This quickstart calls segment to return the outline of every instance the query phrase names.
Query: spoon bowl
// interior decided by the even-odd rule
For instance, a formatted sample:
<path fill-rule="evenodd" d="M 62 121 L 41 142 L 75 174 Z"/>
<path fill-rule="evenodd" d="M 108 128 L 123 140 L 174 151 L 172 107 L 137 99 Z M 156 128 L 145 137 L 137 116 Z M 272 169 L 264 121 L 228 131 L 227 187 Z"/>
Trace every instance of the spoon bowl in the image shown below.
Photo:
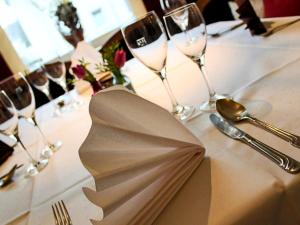
<path fill-rule="evenodd" d="M 216 101 L 216 107 L 218 112 L 224 117 L 234 122 L 237 122 L 242 120 L 249 119 L 249 114 L 245 107 L 241 104 L 231 99 L 226 98 L 224 99 L 220 99 Z"/>

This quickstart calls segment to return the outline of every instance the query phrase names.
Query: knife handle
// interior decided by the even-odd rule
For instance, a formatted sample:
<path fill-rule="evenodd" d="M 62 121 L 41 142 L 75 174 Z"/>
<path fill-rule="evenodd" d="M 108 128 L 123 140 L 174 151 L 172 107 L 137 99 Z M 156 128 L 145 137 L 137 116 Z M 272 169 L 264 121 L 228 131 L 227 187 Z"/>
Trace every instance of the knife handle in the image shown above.
<path fill-rule="evenodd" d="M 245 143 L 253 148 L 263 155 L 265 156 L 272 161 L 281 168 L 287 172 L 293 174 L 300 172 L 300 163 L 296 160 L 263 143 L 247 134 L 245 134 L 241 140 Z"/>
<path fill-rule="evenodd" d="M 284 140 L 288 142 L 295 147 L 300 148 L 300 137 L 287 131 L 281 129 L 273 126 L 265 122 L 253 117 L 249 117 L 250 121 L 254 123 L 264 129 L 271 132 L 272 133 Z"/>

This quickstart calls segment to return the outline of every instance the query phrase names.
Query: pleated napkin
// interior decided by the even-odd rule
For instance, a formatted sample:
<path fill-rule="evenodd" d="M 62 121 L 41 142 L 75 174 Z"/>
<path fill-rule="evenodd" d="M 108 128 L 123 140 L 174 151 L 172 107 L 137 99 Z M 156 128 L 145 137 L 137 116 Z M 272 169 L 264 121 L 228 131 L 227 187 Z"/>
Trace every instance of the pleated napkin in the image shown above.
<path fill-rule="evenodd" d="M 89 109 L 92 120 L 92 126 L 86 139 L 79 150 L 81 161 L 94 178 L 96 186 L 96 191 L 85 187 L 83 190 L 86 196 L 91 202 L 100 207 L 104 215 L 101 221 L 91 220 L 92 224 L 97 225 L 151 225 L 175 194 L 199 165 L 203 158 L 205 150 L 200 141 L 186 128 L 166 110 L 122 88 L 114 87 L 100 92 L 92 98 Z"/>

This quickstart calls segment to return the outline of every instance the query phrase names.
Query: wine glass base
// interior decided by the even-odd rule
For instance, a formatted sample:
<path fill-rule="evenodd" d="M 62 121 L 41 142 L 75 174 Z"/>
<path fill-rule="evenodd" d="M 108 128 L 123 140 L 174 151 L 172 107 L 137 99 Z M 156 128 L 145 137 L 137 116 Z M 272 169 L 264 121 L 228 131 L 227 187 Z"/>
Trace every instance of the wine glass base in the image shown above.
<path fill-rule="evenodd" d="M 52 158 L 51 157 L 53 154 L 53 152 L 51 148 L 49 147 L 51 146 L 46 145 L 48 146 L 45 146 L 41 153 L 41 158 L 46 159 Z"/>
<path fill-rule="evenodd" d="M 56 141 L 54 144 L 50 144 L 49 147 L 50 148 L 52 152 L 56 152 L 61 148 L 63 144 L 62 141 L 58 140 L 60 141 Z"/>
<path fill-rule="evenodd" d="M 31 164 L 27 167 L 26 172 L 26 176 L 31 177 L 36 175 L 43 170 L 47 166 L 49 161 L 47 159 L 43 159 L 39 161 L 34 163 L 29 163 Z"/>
<path fill-rule="evenodd" d="M 183 106 L 179 105 L 176 107 L 176 111 L 174 112 L 173 113 L 174 116 L 181 121 L 186 121 L 190 118 L 191 118 L 195 110 L 195 107 L 191 106 Z"/>
<path fill-rule="evenodd" d="M 229 95 L 225 94 L 222 95 L 216 94 L 210 98 L 209 101 L 207 101 L 201 104 L 200 105 L 199 107 L 200 111 L 205 112 L 215 112 L 216 110 L 216 101 L 219 99 L 229 98 L 231 99 L 233 98 Z"/>

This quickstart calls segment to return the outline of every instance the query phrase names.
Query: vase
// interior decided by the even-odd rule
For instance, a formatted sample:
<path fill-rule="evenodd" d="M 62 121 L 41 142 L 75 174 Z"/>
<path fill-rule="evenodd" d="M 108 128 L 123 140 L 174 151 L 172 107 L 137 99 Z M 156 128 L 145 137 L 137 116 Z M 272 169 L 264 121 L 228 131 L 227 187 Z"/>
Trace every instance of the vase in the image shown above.
<path fill-rule="evenodd" d="M 57 9 L 56 10 L 55 15 L 57 18 L 57 24 L 59 31 L 63 36 L 66 41 L 67 41 L 76 48 L 78 42 L 83 41 L 84 39 L 84 32 L 82 27 L 77 13 L 77 9 L 74 6 L 71 1 L 65 1 L 58 5 Z"/>
<path fill-rule="evenodd" d="M 112 84 L 115 85 L 121 85 L 135 93 L 136 93 L 132 85 L 131 81 L 129 77 L 125 75 L 122 75 L 124 79 L 123 78 L 124 82 L 120 82 L 113 73 L 113 79 Z"/>
<path fill-rule="evenodd" d="M 101 85 L 100 81 L 95 80 L 95 81 L 91 83 L 91 84 L 93 91 L 93 95 L 97 94 L 97 93 L 103 89 L 102 85 Z"/>

